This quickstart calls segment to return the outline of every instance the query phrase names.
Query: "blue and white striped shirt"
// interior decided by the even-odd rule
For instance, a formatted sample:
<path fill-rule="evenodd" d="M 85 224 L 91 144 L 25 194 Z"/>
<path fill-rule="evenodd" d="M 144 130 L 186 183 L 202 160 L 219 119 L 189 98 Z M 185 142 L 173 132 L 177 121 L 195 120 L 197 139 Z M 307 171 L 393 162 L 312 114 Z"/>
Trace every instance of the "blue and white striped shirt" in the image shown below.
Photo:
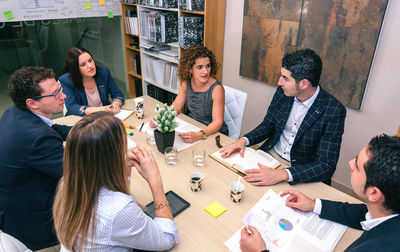
<path fill-rule="evenodd" d="M 179 240 L 178 230 L 175 222 L 167 218 L 158 218 L 152 219 L 143 212 L 132 196 L 119 192 L 115 192 L 102 188 L 99 194 L 96 216 L 96 229 L 95 236 L 91 239 L 90 234 L 87 239 L 87 243 L 83 245 L 82 251 L 114 251 L 112 252 L 132 251 L 132 248 L 143 250 L 163 251 L 172 248 Z M 74 246 L 79 245 L 79 235 Z M 68 251 L 61 245 L 61 252 Z M 89 234 L 92 232 L 89 229 Z"/>

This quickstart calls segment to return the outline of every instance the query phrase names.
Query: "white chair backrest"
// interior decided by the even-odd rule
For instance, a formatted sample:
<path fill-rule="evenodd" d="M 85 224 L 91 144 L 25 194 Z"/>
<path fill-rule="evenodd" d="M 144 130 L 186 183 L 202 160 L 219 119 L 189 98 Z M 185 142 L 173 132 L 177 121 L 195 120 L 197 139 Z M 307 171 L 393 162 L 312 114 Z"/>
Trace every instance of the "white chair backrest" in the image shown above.
<path fill-rule="evenodd" d="M 32 250 L 28 249 L 24 244 L 15 238 L 5 233 L 0 230 L 0 252 L 32 252 Z"/>
<path fill-rule="evenodd" d="M 230 137 L 236 140 L 239 138 L 245 106 L 247 98 L 247 93 L 231 87 L 224 85 L 225 93 L 225 101 L 224 120 L 228 127 L 229 131 L 229 137 Z"/>

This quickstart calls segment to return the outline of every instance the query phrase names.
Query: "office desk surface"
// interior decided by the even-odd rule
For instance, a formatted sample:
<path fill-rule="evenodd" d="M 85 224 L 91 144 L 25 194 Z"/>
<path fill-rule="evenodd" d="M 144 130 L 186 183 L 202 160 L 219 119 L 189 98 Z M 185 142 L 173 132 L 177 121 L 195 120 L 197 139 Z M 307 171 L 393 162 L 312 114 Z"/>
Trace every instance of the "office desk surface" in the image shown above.
<path fill-rule="evenodd" d="M 155 113 L 154 108 L 159 102 L 148 96 L 144 96 L 145 119 L 139 120 L 134 114 L 123 122 L 127 123 L 138 127 L 133 130 L 134 135 L 129 137 L 137 143 L 151 149 L 158 162 L 163 181 L 165 192 L 172 190 L 186 200 L 190 202 L 191 206 L 178 215 L 175 219 L 179 230 L 180 242 L 174 247 L 172 251 L 229 251 L 224 245 L 225 241 L 231 237 L 243 224 L 241 219 L 269 188 L 278 193 L 283 190 L 290 189 L 298 190 L 313 198 L 315 197 L 352 203 L 360 203 L 360 201 L 331 187 L 321 183 L 303 184 L 292 186 L 287 183 L 282 183 L 272 186 L 255 187 L 242 180 L 245 186 L 242 202 L 236 204 L 231 201 L 229 195 L 229 184 L 238 179 L 238 175 L 209 157 L 208 154 L 215 152 L 218 148 L 215 143 L 215 135 L 221 135 L 221 144 L 224 146 L 234 141 L 230 138 L 219 133 L 213 135 L 193 146 L 178 153 L 177 164 L 170 166 L 165 163 L 163 154 L 158 151 L 155 145 L 151 146 L 146 144 L 145 133 L 138 131 L 142 122 L 147 123 Z M 131 192 L 137 202 L 143 206 L 152 201 L 151 192 L 147 184 L 133 167 L 131 178 Z M 348 228 L 334 251 L 342 251 L 361 235 L 361 231 Z M 197 170 L 205 175 L 201 191 L 195 192 L 190 191 L 189 174 Z M 204 167 L 197 168 L 192 165 L 192 151 L 195 147 L 206 150 L 206 158 Z M 218 202 L 228 210 L 216 219 L 203 209 L 214 201 Z M 72 125 L 81 118 L 77 116 L 70 116 L 54 120 L 58 123 Z M 179 115 L 179 117 L 199 127 L 204 128 L 202 124 L 184 115 Z M 123 108 L 128 109 L 134 109 L 134 100 L 127 100 Z"/>

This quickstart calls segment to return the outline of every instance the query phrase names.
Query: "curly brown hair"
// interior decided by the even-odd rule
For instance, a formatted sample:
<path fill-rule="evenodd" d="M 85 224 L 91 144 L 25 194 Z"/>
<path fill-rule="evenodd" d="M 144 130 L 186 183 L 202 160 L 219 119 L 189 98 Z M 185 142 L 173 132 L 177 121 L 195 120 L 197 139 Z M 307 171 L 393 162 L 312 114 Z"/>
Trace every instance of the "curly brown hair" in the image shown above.
<path fill-rule="evenodd" d="M 36 96 L 40 96 L 43 91 L 39 85 L 43 81 L 49 79 L 55 78 L 55 74 L 53 70 L 49 68 L 33 66 L 24 66 L 13 73 L 10 77 L 8 84 L 8 92 L 9 96 L 17 107 L 24 110 L 28 110 L 26 103 L 26 99 L 35 97 Z"/>
<path fill-rule="evenodd" d="M 199 58 L 207 58 L 207 56 L 210 60 L 211 70 L 210 75 L 215 78 L 215 76 L 218 70 L 218 65 L 216 61 L 214 53 L 206 47 L 197 45 L 195 45 L 187 48 L 188 49 L 183 49 L 183 54 L 180 60 L 178 68 L 178 73 L 179 79 L 181 83 L 190 79 L 191 78 L 190 73 L 190 71 L 195 63 L 195 60 Z"/>

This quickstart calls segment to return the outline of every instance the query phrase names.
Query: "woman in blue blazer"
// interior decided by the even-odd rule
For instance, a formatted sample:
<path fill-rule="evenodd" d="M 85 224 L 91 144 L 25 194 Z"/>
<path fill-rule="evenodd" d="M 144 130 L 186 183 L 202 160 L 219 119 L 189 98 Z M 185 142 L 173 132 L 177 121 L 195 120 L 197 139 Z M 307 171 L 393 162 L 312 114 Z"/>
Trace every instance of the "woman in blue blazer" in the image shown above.
<path fill-rule="evenodd" d="M 120 106 L 124 104 L 124 98 L 122 93 L 112 78 L 109 70 L 105 67 L 100 68 L 96 66 L 95 62 L 91 54 L 85 48 L 73 47 L 67 51 L 66 60 L 66 73 L 59 78 L 61 84 L 63 89 L 63 93 L 66 94 L 65 104 L 67 109 L 66 115 L 77 115 L 81 116 L 98 111 L 109 111 L 117 114 L 120 110 Z M 111 104 L 109 100 L 110 96 L 112 100 Z"/>

